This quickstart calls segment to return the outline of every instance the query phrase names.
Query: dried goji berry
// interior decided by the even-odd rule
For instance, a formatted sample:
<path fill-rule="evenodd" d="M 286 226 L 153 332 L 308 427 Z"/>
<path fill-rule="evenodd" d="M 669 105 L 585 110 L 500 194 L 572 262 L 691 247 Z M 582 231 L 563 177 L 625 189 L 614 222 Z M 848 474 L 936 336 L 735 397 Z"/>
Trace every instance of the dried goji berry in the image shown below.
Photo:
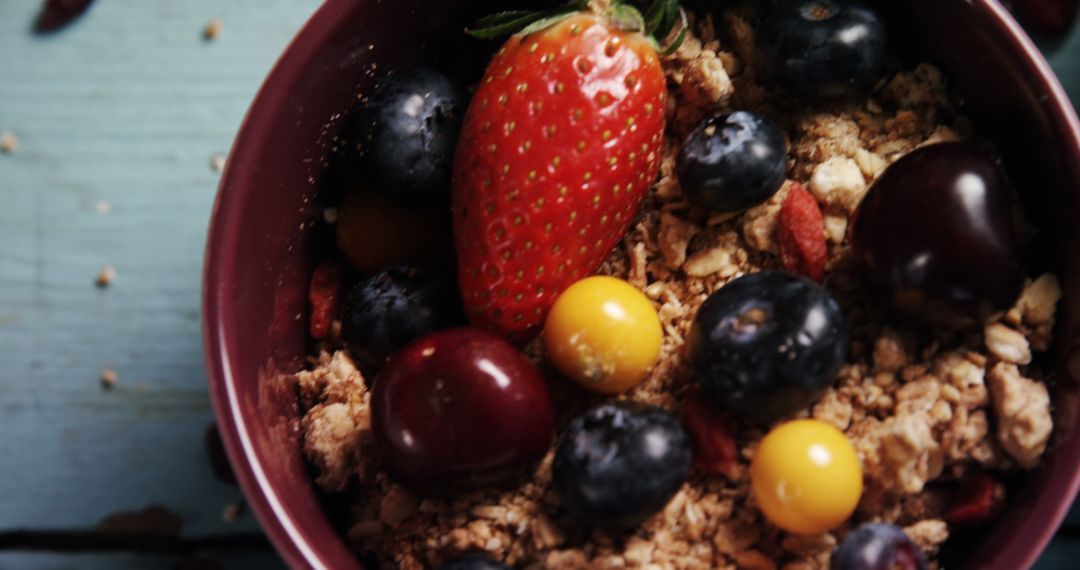
<path fill-rule="evenodd" d="M 34 33 L 43 34 L 57 31 L 65 27 L 81 16 L 92 4 L 93 0 L 46 0 L 34 25 Z"/>
<path fill-rule="evenodd" d="M 312 338 L 317 340 L 325 338 L 329 333 L 331 325 L 339 310 L 341 299 L 342 273 L 343 269 L 340 263 L 336 261 L 324 261 L 317 268 L 312 277 L 309 292 L 309 300 L 311 307 L 311 312 L 309 324 L 309 333 Z"/>
<path fill-rule="evenodd" d="M 733 424 L 726 415 L 704 399 L 703 395 L 695 389 L 688 393 L 684 401 L 682 419 L 694 443 L 694 468 L 708 474 L 730 475 L 736 461 L 735 429 Z"/>
<path fill-rule="evenodd" d="M 824 275 L 827 258 L 823 216 L 816 200 L 800 183 L 793 183 L 788 195 L 781 208 L 778 219 L 778 238 L 781 257 L 784 267 L 789 271 L 803 275 L 817 281 L 821 281 Z"/>
<path fill-rule="evenodd" d="M 997 514 L 1003 504 L 1004 490 L 995 478 L 986 473 L 978 473 L 963 481 L 961 486 L 953 496 L 946 517 L 947 521 L 951 524 L 971 525 L 989 521 Z"/>

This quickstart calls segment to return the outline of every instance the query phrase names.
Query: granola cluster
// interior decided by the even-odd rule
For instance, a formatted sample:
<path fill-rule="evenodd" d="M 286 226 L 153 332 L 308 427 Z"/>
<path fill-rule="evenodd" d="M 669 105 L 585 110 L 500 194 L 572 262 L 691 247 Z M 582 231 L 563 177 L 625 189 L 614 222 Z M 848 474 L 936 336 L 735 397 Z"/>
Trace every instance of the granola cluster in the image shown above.
<path fill-rule="evenodd" d="M 1038 463 L 1053 430 L 1044 372 L 1032 364 L 1035 353 L 1048 350 L 1060 285 L 1051 273 L 1029 282 L 1016 306 L 981 331 L 922 333 L 891 322 L 859 288 L 847 236 L 850 219 L 867 189 L 888 165 L 919 146 L 971 137 L 971 125 L 954 104 L 941 71 L 927 64 L 890 74 L 865 99 L 806 104 L 792 102 L 756 83 L 753 68 L 753 31 L 743 13 L 733 9 L 717 21 L 706 17 L 693 23 L 694 34 L 664 63 L 672 95 L 667 113 L 669 126 L 661 175 L 630 232 L 600 270 L 626 279 L 656 303 L 665 333 L 662 357 L 648 381 L 623 397 L 677 409 L 692 377 L 684 361 L 684 344 L 695 313 L 707 296 L 740 275 L 779 266 L 776 227 L 779 209 L 793 180 L 805 184 L 823 208 L 829 252 L 827 287 L 838 297 L 851 322 L 852 344 L 849 360 L 833 387 L 806 414 L 842 429 L 855 444 L 865 472 L 866 490 L 854 520 L 832 532 L 805 537 L 780 531 L 762 519 L 749 490 L 749 461 L 763 432 L 743 426 L 737 435 L 739 461 L 728 477 L 693 477 L 663 511 L 631 534 L 584 531 L 561 517 L 557 498 L 549 487 L 550 455 L 525 483 L 442 499 L 417 497 L 386 479 L 372 444 L 367 385 L 344 350 L 322 352 L 313 368 L 297 376 L 304 415 L 304 452 L 318 472 L 317 483 L 325 492 L 344 492 L 354 506 L 348 538 L 360 552 L 375 552 L 384 567 L 410 570 L 434 567 L 457 554 L 479 551 L 519 568 L 641 568 L 799 570 L 827 567 L 832 549 L 853 526 L 871 520 L 898 524 L 931 556 L 950 534 L 946 516 L 950 497 L 967 476 L 989 470 L 1031 469 Z M 673 167 L 681 140 L 706 115 L 745 108 L 774 117 L 791 136 L 791 180 L 773 199 L 740 215 L 717 215 L 694 207 L 683 198 Z M 552 388 L 564 420 L 590 402 L 567 382 L 552 377 Z M 529 353 L 540 362 L 543 346 L 532 345 Z"/>

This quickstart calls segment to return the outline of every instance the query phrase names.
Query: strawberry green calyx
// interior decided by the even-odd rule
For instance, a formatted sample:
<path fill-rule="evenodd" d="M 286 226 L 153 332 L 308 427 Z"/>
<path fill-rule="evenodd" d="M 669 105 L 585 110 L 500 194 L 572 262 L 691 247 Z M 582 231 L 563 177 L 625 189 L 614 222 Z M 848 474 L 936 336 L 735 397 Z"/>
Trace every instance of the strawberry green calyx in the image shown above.
<path fill-rule="evenodd" d="M 468 34 L 481 39 L 491 39 L 518 33 L 526 35 L 546 29 L 577 13 L 589 11 L 605 17 L 613 29 L 630 32 L 639 32 L 647 35 L 656 50 L 663 56 L 675 52 L 683 42 L 688 32 L 688 24 L 685 12 L 679 5 L 679 0 L 653 0 L 644 14 L 629 0 L 572 0 L 552 10 L 544 11 L 512 10 L 496 13 L 480 19 L 475 26 L 466 30 Z"/>
<path fill-rule="evenodd" d="M 656 43 L 657 51 L 664 55 L 668 55 L 675 52 L 683 43 L 689 31 L 689 25 L 685 11 L 679 6 L 679 0 L 655 0 L 645 15 L 647 33 Z"/>

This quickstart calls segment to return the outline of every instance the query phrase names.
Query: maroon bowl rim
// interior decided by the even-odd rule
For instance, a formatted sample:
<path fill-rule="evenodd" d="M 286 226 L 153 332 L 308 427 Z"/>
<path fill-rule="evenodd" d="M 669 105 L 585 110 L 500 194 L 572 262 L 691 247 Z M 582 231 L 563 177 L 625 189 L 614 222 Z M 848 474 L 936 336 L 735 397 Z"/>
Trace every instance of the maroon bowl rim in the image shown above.
<path fill-rule="evenodd" d="M 225 269 L 236 261 L 237 236 L 231 231 L 235 220 L 242 214 L 240 193 L 226 191 L 242 179 L 243 168 L 257 160 L 254 142 L 264 138 L 275 115 L 289 93 L 288 86 L 294 85 L 330 38 L 338 20 L 360 0 L 326 0 L 315 12 L 287 47 L 260 88 L 240 127 L 213 206 L 205 256 L 202 297 L 204 350 L 214 413 L 225 449 L 239 483 L 256 518 L 281 556 L 291 568 L 328 568 L 327 557 L 318 545 L 309 542 L 283 505 L 280 495 L 270 484 L 253 450 L 253 443 L 240 419 L 230 356 L 224 344 L 226 322 L 221 311 L 222 277 Z M 1022 56 L 1022 69 L 1027 80 L 1048 94 L 1045 106 L 1047 115 L 1059 124 L 1057 132 L 1070 157 L 1080 157 L 1080 122 L 1067 94 L 1041 52 L 1004 6 L 996 0 L 975 0 L 973 4 L 986 15 L 984 25 Z M 1067 514 L 1080 486 L 1080 468 L 1076 468 L 1069 479 L 1066 493 L 1053 509 L 1039 533 L 1026 537 L 1030 546 L 1018 562 L 1020 567 L 1030 567 L 1038 558 Z"/>
<path fill-rule="evenodd" d="M 332 35 L 336 24 L 349 11 L 352 0 L 326 0 L 306 22 L 278 59 L 257 93 L 241 124 L 220 182 L 212 209 L 205 256 L 202 294 L 204 351 L 214 413 L 220 435 L 235 476 L 257 521 L 289 568 L 328 569 L 340 554 L 329 556 L 306 538 L 283 504 L 282 496 L 270 484 L 254 451 L 253 443 L 240 417 L 232 364 L 225 343 L 227 322 L 223 317 L 220 296 L 229 293 L 222 287 L 227 268 L 235 264 L 238 236 L 231 231 L 243 210 L 237 206 L 242 194 L 226 190 L 241 181 L 245 169 L 257 160 L 258 141 L 266 140 L 276 113 L 285 103 L 290 87 L 298 82 Z"/>

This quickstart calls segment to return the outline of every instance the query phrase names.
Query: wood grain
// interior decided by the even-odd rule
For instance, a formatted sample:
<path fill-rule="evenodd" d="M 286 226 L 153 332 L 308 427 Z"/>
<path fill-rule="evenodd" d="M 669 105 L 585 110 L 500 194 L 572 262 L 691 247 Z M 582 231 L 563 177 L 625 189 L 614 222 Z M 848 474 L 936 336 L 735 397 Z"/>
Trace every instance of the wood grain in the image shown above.
<path fill-rule="evenodd" d="M 35 37 L 30 32 L 39 2 L 0 0 L 0 131 L 13 130 L 21 142 L 12 156 L 0 155 L 0 357 L 6 365 L 0 379 L 0 537 L 21 537 L 24 551 L 0 550 L 0 569 L 121 568 L 171 568 L 203 550 L 229 568 L 269 568 L 278 562 L 255 536 L 259 529 L 249 515 L 231 523 L 221 520 L 224 507 L 241 499 L 238 489 L 215 480 L 205 454 L 202 435 L 212 420 L 201 354 L 199 292 L 204 236 L 218 175 L 209 168 L 212 154 L 227 152 L 244 112 L 268 69 L 319 0 L 98 0 L 86 16 L 55 36 Z M 79 536 L 116 511 L 137 511 L 155 503 L 182 517 L 183 525 L 177 538 L 155 552 L 124 552 L 148 545 L 118 544 L 111 552 L 57 553 L 15 531 L 60 533 L 39 536 Z M 1080 38 L 1078 34 L 1050 56 L 1072 96 L 1080 98 Z M 1073 516 L 1070 526 L 1044 557 L 1041 569 L 1065 568 L 1080 552 L 1079 517 Z M 116 266 L 116 279 L 107 289 L 97 289 L 92 282 L 102 265 Z M 105 367 L 117 370 L 120 383 L 110 391 L 103 390 L 98 378 Z M 213 18 L 222 21 L 221 35 L 211 43 L 202 39 L 203 27 Z"/>
<path fill-rule="evenodd" d="M 274 570 L 284 567 L 271 550 L 244 552 L 225 552 L 209 550 L 196 555 L 153 554 L 133 552 L 68 554 L 44 553 L 0 553 L 0 570 L 144 570 L 148 569 L 165 570 L 234 570 L 245 569 Z"/>
<path fill-rule="evenodd" d="M 84 17 L 53 37 L 30 34 L 39 1 L 0 2 L 0 131 L 14 130 L 20 142 L 12 155 L 0 155 L 0 347 L 5 369 L 0 376 L 0 406 L 4 435 L 0 440 L 0 529 L 90 530 L 111 513 L 159 504 L 183 518 L 183 538 L 257 534 L 258 526 L 248 514 L 233 523 L 221 520 L 224 507 L 241 499 L 238 488 L 216 481 L 206 458 L 202 436 L 212 420 L 201 353 L 199 295 L 204 236 L 218 175 L 210 169 L 211 154 L 227 152 L 248 104 L 277 56 L 319 2 L 315 0 L 194 0 L 98 1 Z M 4 558 L 0 567 L 58 567 L 50 557 Z M 101 266 L 115 265 L 117 278 L 106 290 L 92 284 Z M 114 368 L 120 376 L 115 390 L 103 390 L 98 379 L 104 368 Z M 203 26 L 215 17 L 222 22 L 222 34 L 213 42 L 203 40 Z M 68 567 L 93 567 L 96 562 L 71 561 Z M 97 210 L 103 201 L 111 207 L 106 215 Z"/>

